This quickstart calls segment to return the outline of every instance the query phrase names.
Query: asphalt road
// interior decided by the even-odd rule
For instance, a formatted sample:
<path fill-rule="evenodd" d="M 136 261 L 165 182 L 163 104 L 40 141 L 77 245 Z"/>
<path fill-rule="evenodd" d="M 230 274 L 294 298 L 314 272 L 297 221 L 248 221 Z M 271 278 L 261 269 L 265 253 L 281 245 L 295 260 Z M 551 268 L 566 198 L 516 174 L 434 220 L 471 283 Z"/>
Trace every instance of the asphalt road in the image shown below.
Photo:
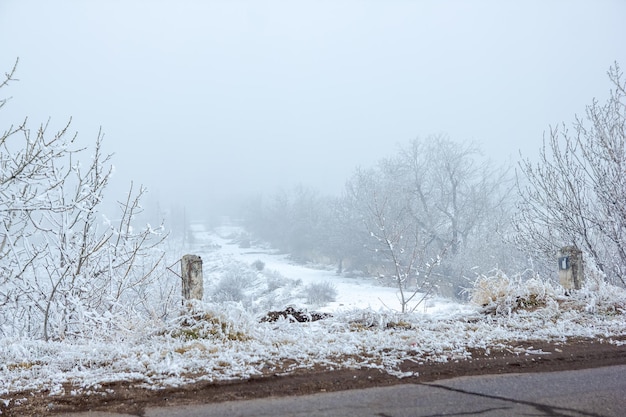
<path fill-rule="evenodd" d="M 325 393 L 296 397 L 271 398 L 200 405 L 147 408 L 143 417 L 192 417 L 243 416 L 270 417 L 290 416 L 403 417 L 424 417 L 464 415 L 485 417 L 506 416 L 552 416 L 621 417 L 626 416 L 626 365 L 563 372 L 489 375 L 457 378 L 422 384 L 404 384 L 388 387 Z M 69 415 L 73 417 L 126 417 L 121 414 L 90 412 Z"/>

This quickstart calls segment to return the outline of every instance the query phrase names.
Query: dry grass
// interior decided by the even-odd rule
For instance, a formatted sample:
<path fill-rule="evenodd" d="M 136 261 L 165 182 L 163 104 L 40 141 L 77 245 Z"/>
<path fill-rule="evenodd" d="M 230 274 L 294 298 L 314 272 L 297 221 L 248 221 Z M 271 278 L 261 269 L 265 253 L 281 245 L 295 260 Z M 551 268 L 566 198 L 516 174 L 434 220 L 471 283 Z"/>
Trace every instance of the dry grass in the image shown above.
<path fill-rule="evenodd" d="M 170 336 L 188 341 L 203 339 L 215 339 L 235 341 L 248 341 L 250 338 L 238 323 L 216 312 L 204 310 L 200 303 L 188 303 L 185 307 L 185 311 L 177 320 L 175 326 L 167 331 Z"/>
<path fill-rule="evenodd" d="M 535 278 L 524 280 L 520 277 L 510 278 L 500 271 L 490 276 L 482 276 L 475 282 L 474 286 L 470 292 L 470 299 L 472 303 L 482 306 L 485 312 L 493 314 L 510 314 L 513 312 L 521 310 L 533 310 L 545 307 L 549 304 L 556 303 L 558 299 L 562 297 L 559 290 L 550 282 Z"/>
<path fill-rule="evenodd" d="M 602 277 L 589 274 L 583 288 L 565 295 L 565 290 L 557 284 L 550 281 L 534 278 L 525 280 L 519 277 L 511 278 L 498 271 L 492 275 L 480 277 L 469 292 L 471 302 L 483 307 L 486 314 L 504 315 L 519 311 L 531 311 L 549 307 L 562 312 L 567 311 L 576 311 L 610 316 L 615 315 L 626 314 L 626 290 L 606 283 Z"/>

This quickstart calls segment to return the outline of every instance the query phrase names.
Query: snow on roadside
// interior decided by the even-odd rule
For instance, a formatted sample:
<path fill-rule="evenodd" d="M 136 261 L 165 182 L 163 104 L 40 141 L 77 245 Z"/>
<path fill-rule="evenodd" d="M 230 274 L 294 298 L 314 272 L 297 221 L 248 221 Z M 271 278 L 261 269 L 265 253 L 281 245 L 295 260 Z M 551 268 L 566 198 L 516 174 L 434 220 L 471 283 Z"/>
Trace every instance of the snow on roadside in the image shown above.
<path fill-rule="evenodd" d="M 106 384 L 115 381 L 127 381 L 134 385 L 156 389 L 202 380 L 213 381 L 246 378 L 256 375 L 288 373 L 298 368 L 324 367 L 331 369 L 342 367 L 372 367 L 403 377 L 400 366 L 404 360 L 445 362 L 467 358 L 473 348 L 503 348 L 513 341 L 562 340 L 572 337 L 609 337 L 626 334 L 625 312 L 620 309 L 608 311 L 597 307 L 599 297 L 593 298 L 594 308 L 560 308 L 556 302 L 530 311 L 524 310 L 503 315 L 485 315 L 479 307 L 431 298 L 412 314 L 397 314 L 398 303 L 394 289 L 382 287 L 372 280 L 338 277 L 333 271 L 306 268 L 289 262 L 285 256 L 253 249 L 241 249 L 223 236 L 212 235 L 199 229 L 196 234 L 200 241 L 199 247 L 212 247 L 201 253 L 208 265 L 225 265 L 232 260 L 250 265 L 258 259 L 265 264 L 265 269 L 276 271 L 293 282 L 300 280 L 300 287 L 312 282 L 331 281 L 339 293 L 337 300 L 324 307 L 324 311 L 332 312 L 332 317 L 314 322 L 299 323 L 284 319 L 273 322 L 260 322 L 258 315 L 250 314 L 241 303 L 197 303 L 186 316 L 163 322 L 137 322 L 123 332 L 92 340 L 46 342 L 16 338 L 0 338 L 0 408 L 20 399 L 20 391 L 48 391 L 50 395 L 95 393 L 106 389 Z M 626 295 L 622 289 L 614 289 L 612 296 L 626 303 Z M 207 280 L 216 279 L 221 271 L 207 269 Z M 529 347 L 521 354 L 543 354 Z M 297 287 L 290 288 L 294 295 L 299 291 Z"/>

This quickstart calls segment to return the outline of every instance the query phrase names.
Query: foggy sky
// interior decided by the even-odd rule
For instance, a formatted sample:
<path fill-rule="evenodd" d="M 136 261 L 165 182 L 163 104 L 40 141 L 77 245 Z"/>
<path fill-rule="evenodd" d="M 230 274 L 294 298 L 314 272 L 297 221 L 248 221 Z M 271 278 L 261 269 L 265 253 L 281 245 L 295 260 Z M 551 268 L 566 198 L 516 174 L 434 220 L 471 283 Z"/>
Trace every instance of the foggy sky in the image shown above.
<path fill-rule="evenodd" d="M 110 193 L 121 193 L 130 181 L 148 186 L 152 197 L 165 206 L 175 200 L 187 206 L 208 205 L 225 196 L 267 192 L 301 183 L 337 194 L 357 165 L 368 166 L 415 138 L 444 132 L 454 141 L 477 141 L 493 160 L 517 159 L 519 150 L 530 156 L 536 152 L 549 125 L 572 121 L 594 97 L 604 101 L 610 87 L 606 72 L 615 60 L 626 68 L 626 2 L 622 1 L 262 1 L 58 1 L 0 0 L 0 71 L 7 72 L 19 56 L 18 81 L 0 92 L 1 97 L 13 97 L 0 113 L 1 130 L 29 115 L 32 128 L 50 118 L 52 127 L 60 128 L 71 115 L 82 145 L 93 143 L 101 125 L 105 134 L 105 151 L 114 153 L 116 172 Z M 198 187 L 201 197 L 192 200 L 192 187 Z"/>

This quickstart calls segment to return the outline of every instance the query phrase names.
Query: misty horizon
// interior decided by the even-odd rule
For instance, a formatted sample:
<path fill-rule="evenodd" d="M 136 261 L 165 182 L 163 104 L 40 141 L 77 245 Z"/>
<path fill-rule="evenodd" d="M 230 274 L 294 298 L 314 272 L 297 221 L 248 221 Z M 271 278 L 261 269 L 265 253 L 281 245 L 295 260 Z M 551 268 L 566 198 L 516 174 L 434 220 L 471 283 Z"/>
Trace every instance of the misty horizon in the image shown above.
<path fill-rule="evenodd" d="M 50 120 L 50 134 L 72 120 L 70 131 L 78 131 L 80 146 L 92 147 L 101 126 L 105 135 L 104 152 L 113 154 L 114 175 L 106 198 L 120 200 L 131 182 L 148 187 L 146 204 L 181 205 L 195 215 L 228 201 L 303 185 L 331 194 L 339 194 L 357 166 L 369 167 L 414 139 L 443 134 L 458 143 L 476 142 L 495 164 L 515 164 L 520 154 L 533 157 L 550 126 L 572 123 L 576 114 L 581 115 L 594 97 L 601 101 L 610 93 L 605 71 L 615 62 L 626 62 L 626 52 L 620 43 L 626 36 L 622 21 L 626 13 L 626 4 L 616 1 L 597 3 L 575 2 L 383 2 L 181 2 L 174 6 L 166 2 L 66 2 L 62 3 L 4 1 L 0 7 L 1 68 L 7 73 L 19 56 L 16 79 L 5 91 L 11 98 L 3 109 L 4 124 L 19 124 L 28 116 L 31 130 Z"/>

